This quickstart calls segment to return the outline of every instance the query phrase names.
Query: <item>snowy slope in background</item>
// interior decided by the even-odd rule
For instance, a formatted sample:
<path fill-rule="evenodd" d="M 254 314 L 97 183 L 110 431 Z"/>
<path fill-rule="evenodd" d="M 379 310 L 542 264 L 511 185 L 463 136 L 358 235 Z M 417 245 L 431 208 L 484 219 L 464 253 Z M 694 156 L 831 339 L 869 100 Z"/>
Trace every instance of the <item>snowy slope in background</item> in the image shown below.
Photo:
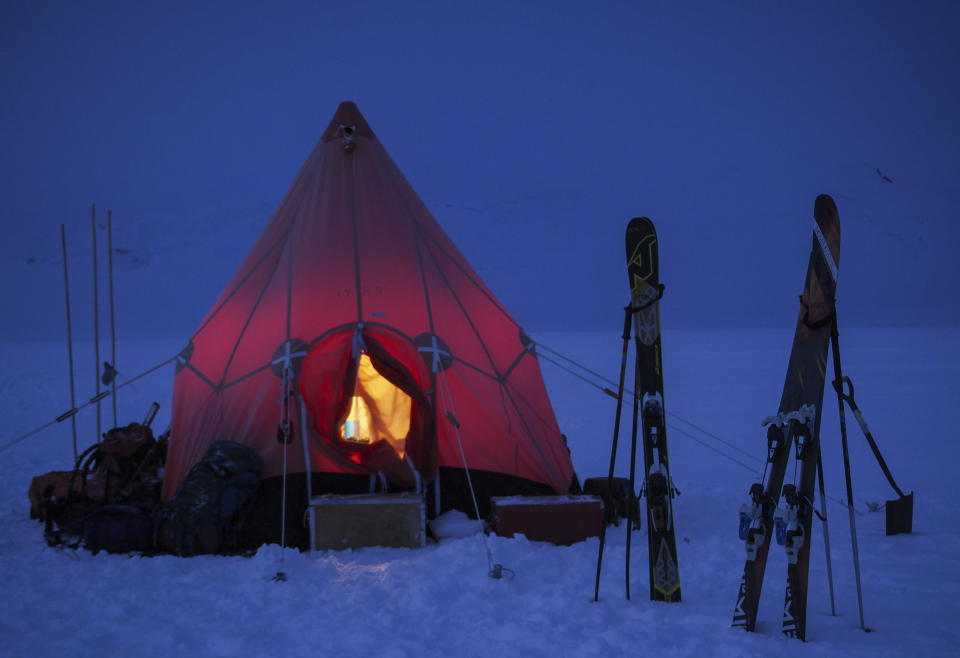
<path fill-rule="evenodd" d="M 664 3 L 526 3 L 522 10 L 503 0 L 491 0 L 465 8 L 433 1 L 406 8 L 379 0 L 362 0 L 342 15 L 310 2 L 272 7 L 236 2 L 228 10 L 189 2 L 160 17 L 140 7 L 110 2 L 94 11 L 26 3 L 11 7 L 0 26 L 6 57 L 0 80 L 10 99 L 0 107 L 0 208 L 2 337 L 64 336 L 58 224 L 67 224 L 79 332 L 91 337 L 90 202 L 114 211 L 118 265 L 117 298 L 121 336 L 184 336 L 194 329 L 262 228 L 341 101 L 354 100 L 404 174 L 492 290 L 528 331 L 617 327 L 626 294 L 622 271 L 622 231 L 631 216 L 648 215 L 658 225 L 665 283 L 674 304 L 666 322 L 685 328 L 788 326 L 809 248 L 809 224 L 815 195 L 829 192 L 837 202 L 842 227 L 841 272 L 844 327 L 960 325 L 959 270 L 953 263 L 960 192 L 954 173 L 960 150 L 956 130 L 960 94 L 951 64 L 960 60 L 958 4 L 932 0 L 915 7 L 896 2 L 772 4 Z"/>
<path fill-rule="evenodd" d="M 953 603 L 960 588 L 960 514 L 954 504 L 956 448 L 952 430 L 952 384 L 960 375 L 960 329 L 876 329 L 841 331 L 845 370 L 856 382 L 857 399 L 900 485 L 916 494 L 914 534 L 885 537 L 883 514 L 866 512 L 867 504 L 894 497 L 855 426 L 850 434 L 866 621 L 875 633 L 859 631 L 846 508 L 834 501 L 844 497 L 835 397 L 826 396 L 822 434 L 838 615 L 831 618 L 820 523 L 814 527 L 807 644 L 784 640 L 779 633 L 786 560 L 778 546 L 771 551 L 757 634 L 748 634 L 729 628 L 744 553 L 737 535 L 737 510 L 759 470 L 766 443 L 760 422 L 778 403 L 791 336 L 789 331 L 667 331 L 664 335 L 665 394 L 674 478 L 682 493 L 675 501 L 684 602 L 658 605 L 645 600 L 647 559 L 642 529 L 633 539 L 631 602 L 623 601 L 624 528 L 610 528 L 599 603 L 592 602 L 597 540 L 563 548 L 516 539 L 489 538 L 493 559 L 517 573 L 513 581 L 488 579 L 486 548 L 479 536 L 447 540 L 420 550 L 374 549 L 306 555 L 265 546 L 253 557 L 135 558 L 46 549 L 39 523 L 28 518 L 27 489 L 31 476 L 68 465 L 72 454 L 69 424 L 58 425 L 4 451 L 0 464 L 0 585 L 6 594 L 0 601 L 0 655 L 152 655 L 167 653 L 212 655 L 306 655 L 320 652 L 348 656 L 500 655 L 561 656 L 609 655 L 642 644 L 644 651 L 673 655 L 760 656 L 951 656 L 960 640 Z M 68 407 L 63 342 L 0 343 L 3 430 L 1 446 Z M 607 474 L 614 401 L 581 380 L 541 359 L 551 398 L 581 478 Z M 544 345 L 606 376 L 615 378 L 619 360 L 619 332 L 546 333 L 537 337 Z M 139 419 L 154 398 L 163 404 L 157 427 L 168 423 L 173 365 L 120 391 L 120 422 Z M 118 347 L 130 378 L 179 350 L 178 340 L 124 341 Z M 92 408 L 78 415 L 82 449 L 96 435 Z M 90 394 L 94 372 L 78 368 L 78 390 Z M 626 474 L 628 452 L 618 457 L 617 474 Z M 278 569 L 289 574 L 286 584 L 271 581 Z M 77 354 L 93 351 L 91 343 L 78 344 Z M 722 444 L 689 422 L 728 442 Z"/>
<path fill-rule="evenodd" d="M 619 327 L 627 290 L 621 255 L 624 226 L 632 215 L 652 216 L 658 229 L 666 285 L 672 312 L 663 318 L 668 327 L 790 327 L 808 253 L 813 200 L 822 191 L 834 195 L 841 218 L 840 290 L 841 326 L 940 326 L 960 323 L 952 292 L 960 286 L 960 268 L 953 267 L 951 209 L 960 206 L 925 185 L 908 181 L 884 182 L 869 165 L 832 166 L 798 181 L 794 170 L 758 189 L 734 170 L 717 181 L 698 184 L 696 196 L 662 190 L 635 192 L 621 205 L 607 197 L 517 195 L 480 203 L 444 195 L 424 199 L 445 230 L 508 309 L 528 331 Z M 244 196 L 202 209 L 185 208 L 175 213 L 113 210 L 116 323 L 119 337 L 181 337 L 185 341 L 205 315 L 266 224 L 285 188 L 268 201 Z M 63 272 L 59 226 L 51 221 L 23 227 L 1 247 L 0 276 L 11 284 L 0 290 L 5 319 L 0 337 L 59 339 L 66 337 Z M 66 220 L 73 326 L 77 336 L 91 338 L 93 325 L 92 231 L 88 204 Z M 96 209 L 101 337 L 109 336 L 106 207 Z M 568 292 L 560 302 L 543 303 L 565 288 Z M 556 261 L 544 261 L 544 254 L 556 254 Z"/>

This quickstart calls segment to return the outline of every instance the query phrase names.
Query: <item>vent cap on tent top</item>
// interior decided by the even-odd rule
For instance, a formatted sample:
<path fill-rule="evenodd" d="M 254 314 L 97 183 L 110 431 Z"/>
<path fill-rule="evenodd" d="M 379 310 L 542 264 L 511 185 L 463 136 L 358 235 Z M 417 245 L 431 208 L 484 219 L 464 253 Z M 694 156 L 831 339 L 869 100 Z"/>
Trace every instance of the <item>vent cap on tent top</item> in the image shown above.
<path fill-rule="evenodd" d="M 347 101 L 340 104 L 323 135 L 321 139 L 326 143 L 340 138 L 345 150 L 351 151 L 356 144 L 356 138 L 361 137 L 375 140 L 375 135 L 363 116 L 353 102 Z"/>
<path fill-rule="evenodd" d="M 350 152 L 354 150 L 354 138 L 356 130 L 356 125 L 340 125 L 338 128 L 337 135 L 340 136 L 342 145 L 345 151 Z"/>

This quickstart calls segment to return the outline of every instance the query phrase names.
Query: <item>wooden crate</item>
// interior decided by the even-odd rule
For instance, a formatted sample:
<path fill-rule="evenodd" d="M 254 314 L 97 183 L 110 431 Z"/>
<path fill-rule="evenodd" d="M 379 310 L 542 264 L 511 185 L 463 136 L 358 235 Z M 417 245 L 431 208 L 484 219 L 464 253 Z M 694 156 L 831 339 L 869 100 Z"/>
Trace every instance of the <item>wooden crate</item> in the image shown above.
<path fill-rule="evenodd" d="M 532 541 L 543 541 L 561 545 L 569 545 L 600 534 L 604 521 L 603 503 L 600 497 L 584 495 L 562 495 L 558 496 L 520 496 L 491 498 L 492 524 L 497 535 L 507 537 L 522 534 Z"/>
<path fill-rule="evenodd" d="M 401 547 L 423 547 L 426 541 L 425 518 L 425 506 L 421 496 L 414 494 L 380 494 L 336 495 L 331 494 L 314 497 L 310 500 L 309 515 L 312 550 L 345 549 L 372 546 Z"/>

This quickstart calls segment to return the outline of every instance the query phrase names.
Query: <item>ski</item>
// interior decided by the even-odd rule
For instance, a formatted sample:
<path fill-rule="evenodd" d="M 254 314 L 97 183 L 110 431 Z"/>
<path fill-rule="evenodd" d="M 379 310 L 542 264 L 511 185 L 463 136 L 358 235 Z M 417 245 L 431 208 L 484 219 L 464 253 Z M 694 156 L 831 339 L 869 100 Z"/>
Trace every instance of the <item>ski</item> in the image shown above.
<path fill-rule="evenodd" d="M 812 248 L 785 382 L 778 413 L 766 419 L 768 450 L 762 481 L 751 486 L 748 502 L 740 508 L 740 538 L 744 540 L 747 554 L 737 597 L 732 626 L 755 631 L 758 606 L 770 543 L 775 530 L 778 543 L 786 547 L 788 570 L 781 632 L 790 637 L 805 639 L 807 588 L 814 491 L 819 453 L 819 433 L 828 348 L 834 320 L 834 303 L 840 241 L 840 229 L 836 206 L 829 196 L 821 195 L 815 200 Z M 784 485 L 785 474 L 793 453 L 796 457 L 795 482 Z M 783 505 L 778 507 L 782 491 Z"/>
<path fill-rule="evenodd" d="M 672 504 L 676 491 L 670 475 L 664 405 L 659 304 L 663 291 L 659 278 L 657 238 L 653 223 L 646 217 L 630 220 L 626 233 L 626 251 L 637 358 L 634 409 L 634 437 L 638 426 L 637 413 L 641 407 L 644 472 L 640 495 L 646 499 L 650 594 L 652 600 L 678 602 L 681 597 Z M 634 464 L 632 456 L 631 477 L 632 482 Z"/>

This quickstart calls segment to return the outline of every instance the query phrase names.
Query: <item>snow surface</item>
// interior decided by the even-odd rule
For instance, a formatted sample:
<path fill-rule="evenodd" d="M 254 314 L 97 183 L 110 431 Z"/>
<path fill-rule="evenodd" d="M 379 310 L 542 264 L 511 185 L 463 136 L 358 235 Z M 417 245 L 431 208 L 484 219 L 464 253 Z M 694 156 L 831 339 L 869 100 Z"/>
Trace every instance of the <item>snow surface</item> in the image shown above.
<path fill-rule="evenodd" d="M 28 518 L 27 489 L 32 476 L 69 465 L 72 453 L 69 421 L 7 448 L 11 441 L 69 408 L 64 342 L 0 342 L 0 412 L 5 420 L 0 445 L 0 652 L 0 656 L 301 655 L 377 656 L 589 656 L 631 654 L 698 656 L 949 656 L 960 643 L 955 601 L 960 591 L 960 520 L 955 501 L 954 385 L 960 375 L 960 329 L 840 329 L 845 370 L 855 381 L 857 399 L 900 486 L 916 495 L 913 535 L 884 536 L 884 514 L 867 512 L 868 503 L 894 498 L 855 424 L 850 429 L 851 454 L 867 633 L 859 629 L 854 576 L 844 490 L 835 396 L 826 395 L 822 433 L 838 616 L 831 616 L 820 523 L 814 527 L 807 643 L 782 638 L 779 630 L 786 556 L 772 548 L 756 634 L 729 628 L 745 551 L 737 537 L 737 510 L 760 467 L 766 440 L 759 421 L 778 404 L 792 329 L 752 331 L 669 331 L 664 334 L 665 391 L 674 479 L 682 493 L 675 501 L 683 603 L 653 603 L 647 600 L 646 520 L 632 541 L 630 602 L 624 598 L 625 528 L 609 529 L 598 604 L 592 600 L 598 545 L 596 538 L 568 547 L 478 535 L 460 519 L 447 519 L 443 540 L 419 550 L 375 548 L 308 555 L 267 545 L 251 557 L 141 558 L 47 548 L 38 522 Z M 541 358 L 550 394 L 581 478 L 607 474 L 614 401 L 587 383 Z M 617 375 L 620 344 L 617 327 L 606 333 L 548 333 L 536 337 L 542 344 L 613 380 Z M 162 404 L 158 427 L 169 422 L 172 365 L 119 391 L 119 421 L 139 420 L 154 399 Z M 129 379 L 177 352 L 180 341 L 126 340 L 117 346 L 122 375 Z M 79 399 L 90 397 L 92 343 L 77 344 Z M 95 410 L 89 407 L 78 416 L 81 450 L 95 437 Z M 489 579 L 487 548 L 493 561 L 512 571 L 513 579 Z M 627 451 L 618 456 L 617 475 L 627 474 Z M 103 426 L 112 423 L 110 404 L 103 405 Z M 286 583 L 273 580 L 279 570 L 288 574 Z"/>

